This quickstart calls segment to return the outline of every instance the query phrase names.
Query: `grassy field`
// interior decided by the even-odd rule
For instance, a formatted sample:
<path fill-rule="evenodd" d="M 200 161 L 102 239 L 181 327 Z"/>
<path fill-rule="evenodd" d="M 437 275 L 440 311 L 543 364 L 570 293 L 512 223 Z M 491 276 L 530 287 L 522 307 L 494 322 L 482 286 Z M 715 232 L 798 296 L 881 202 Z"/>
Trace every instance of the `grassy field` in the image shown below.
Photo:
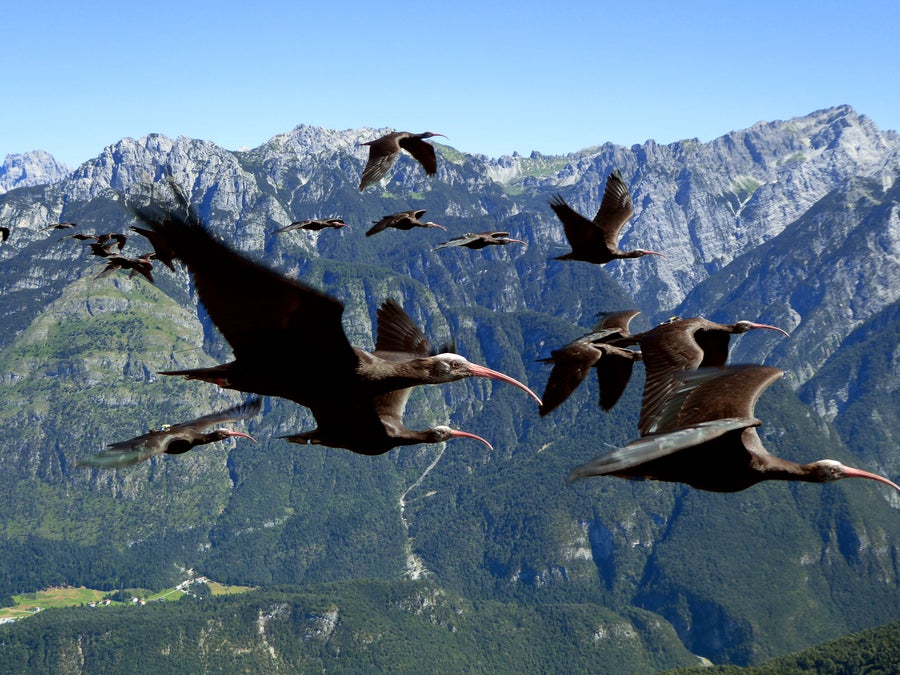
<path fill-rule="evenodd" d="M 100 601 L 108 593 L 101 591 L 85 588 L 55 587 L 40 591 L 13 596 L 15 603 L 14 607 L 0 608 L 0 618 L 21 618 L 37 611 L 53 607 L 64 607 L 81 605 Z"/>
<path fill-rule="evenodd" d="M 53 607 L 66 607 L 86 605 L 92 602 L 99 602 L 112 593 L 81 587 L 55 587 L 40 591 L 13 596 L 14 606 L 0 609 L 0 619 L 8 618 L 19 619 L 29 616 L 41 610 Z M 138 589 L 129 589 L 126 593 L 142 599 L 146 602 L 178 600 L 190 590 L 190 586 L 185 590 L 171 588 L 155 593 Z M 208 580 L 206 582 L 213 596 L 247 592 L 254 588 L 243 586 L 231 586 Z M 132 603 L 112 602 L 111 605 L 120 605 Z"/>

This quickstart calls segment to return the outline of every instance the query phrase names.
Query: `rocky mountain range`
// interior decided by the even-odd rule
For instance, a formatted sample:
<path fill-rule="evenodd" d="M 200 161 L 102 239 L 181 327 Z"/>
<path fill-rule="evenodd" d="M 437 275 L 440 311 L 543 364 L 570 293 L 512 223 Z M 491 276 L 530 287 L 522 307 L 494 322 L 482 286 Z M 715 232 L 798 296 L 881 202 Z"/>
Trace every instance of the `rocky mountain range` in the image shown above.
<path fill-rule="evenodd" d="M 59 162 L 51 155 L 44 151 L 36 150 L 27 153 L 7 155 L 4 161 L 0 166 L 0 195 L 12 189 L 52 183 L 60 180 L 69 173 L 69 167 Z"/>
<path fill-rule="evenodd" d="M 438 145 L 438 174 L 428 179 L 415 162 L 403 157 L 376 190 L 356 190 L 369 141 L 386 129 L 328 130 L 302 125 L 248 152 L 230 152 L 203 140 L 157 136 L 121 140 L 71 172 L 36 155 L 0 195 L 0 220 L 12 233 L 0 247 L 0 495 L 5 569 L 17 568 L 36 550 L 53 563 L 10 581 L 0 595 L 51 583 L 153 584 L 173 565 L 200 566 L 209 577 L 250 585 L 313 583 L 367 577 L 425 576 L 465 596 L 519 603 L 590 601 L 615 612 L 646 640 L 654 631 L 633 621 L 635 608 L 671 625 L 687 649 L 717 661 L 747 663 L 899 616 L 897 496 L 870 485 L 760 486 L 732 498 L 698 493 L 676 486 L 608 480 L 567 489 L 561 480 L 571 466 L 632 438 L 640 395 L 640 376 L 609 416 L 597 410 L 594 382 L 545 420 L 512 392 L 476 382 L 415 393 L 407 423 L 447 423 L 490 436 L 498 451 L 489 457 L 456 441 L 447 448 L 411 448 L 374 462 L 342 451 L 297 449 L 276 438 L 312 425 L 304 409 L 273 399 L 250 428 L 268 440 L 251 448 L 233 443 L 116 472 L 78 471 L 73 460 L 156 423 L 237 402 L 235 393 L 155 375 L 158 370 L 209 365 L 226 360 L 229 351 L 195 298 L 187 274 L 159 269 L 155 285 L 122 276 L 97 279 L 100 267 L 76 241 L 46 227 L 61 221 L 77 222 L 79 231 L 124 231 L 134 220 L 123 202 L 161 196 L 163 175 L 172 174 L 217 236 L 273 268 L 322 288 L 345 302 L 345 329 L 355 345 L 372 346 L 375 307 L 394 296 L 436 341 L 453 334 L 462 354 L 542 388 L 548 372 L 534 360 L 584 331 L 599 310 L 639 308 L 638 330 L 676 314 L 733 322 L 741 318 L 781 325 L 792 337 L 748 334 L 736 340 L 733 360 L 763 362 L 785 369 L 785 379 L 759 402 L 765 442 L 775 453 L 801 461 L 829 455 L 897 479 L 900 264 L 900 137 L 843 105 L 786 121 L 761 123 L 708 142 L 591 147 L 568 155 L 489 158 Z M 667 254 L 598 266 L 549 260 L 569 249 L 547 200 L 556 193 L 591 218 L 614 168 L 631 187 L 636 209 L 620 243 Z M 443 232 L 388 232 L 366 239 L 364 229 L 383 214 L 415 207 L 448 228 L 447 237 L 490 229 L 505 229 L 528 245 L 498 249 L 433 251 Z M 295 219 L 341 216 L 351 225 L 339 232 L 273 234 Z M 126 250 L 140 255 L 148 245 L 133 235 Z M 100 554 L 108 561 L 102 570 L 87 563 Z"/>

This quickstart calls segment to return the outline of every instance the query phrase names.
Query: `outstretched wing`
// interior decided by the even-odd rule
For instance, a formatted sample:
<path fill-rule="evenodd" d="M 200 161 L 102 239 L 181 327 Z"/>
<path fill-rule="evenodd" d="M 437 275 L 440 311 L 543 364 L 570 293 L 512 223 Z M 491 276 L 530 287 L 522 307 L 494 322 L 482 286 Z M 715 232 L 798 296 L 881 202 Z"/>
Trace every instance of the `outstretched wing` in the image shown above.
<path fill-rule="evenodd" d="M 620 172 L 616 170 L 608 176 L 603 198 L 598 211 L 593 221 L 603 231 L 607 245 L 611 248 L 617 248 L 621 228 L 633 214 L 633 207 L 632 198 Z"/>
<path fill-rule="evenodd" d="M 377 329 L 375 347 L 376 351 L 407 353 L 411 356 L 430 356 L 436 353 L 430 342 L 421 330 L 395 299 L 389 298 L 382 303 L 377 312 Z"/>
<path fill-rule="evenodd" d="M 412 137 L 406 137 L 399 140 L 400 147 L 410 153 L 423 167 L 427 175 L 434 175 L 437 169 L 436 156 L 434 146 L 427 142 L 421 139 Z"/>
<path fill-rule="evenodd" d="M 561 196 L 557 194 L 548 202 L 563 225 L 566 237 L 574 251 L 588 251 L 608 249 L 604 235 L 604 231 L 593 222 L 584 217 L 569 206 Z"/>
<path fill-rule="evenodd" d="M 589 343 L 568 345 L 552 352 L 552 360 L 554 364 L 541 399 L 543 402 L 539 409 L 541 417 L 547 415 L 564 402 L 585 378 L 590 370 L 602 356 L 602 352 Z"/>
<path fill-rule="evenodd" d="M 640 475 L 639 467 L 672 455 L 684 449 L 696 446 L 719 437 L 731 431 L 761 424 L 760 420 L 753 418 L 732 418 L 701 423 L 691 427 L 668 433 L 645 437 L 587 463 L 574 468 L 566 478 L 569 483 L 584 477 L 634 473 Z"/>
<path fill-rule="evenodd" d="M 344 307 L 341 302 L 305 284 L 286 278 L 239 254 L 212 238 L 191 211 L 165 211 L 156 205 L 134 210 L 162 239 L 163 245 L 173 257 L 181 260 L 191 272 L 198 295 L 213 322 L 231 346 L 236 357 L 276 364 L 301 387 L 304 381 L 312 382 L 327 375 L 333 380 L 351 377 L 359 361 L 343 330 L 341 319 Z"/>
<path fill-rule="evenodd" d="M 221 411 L 202 416 L 193 420 L 177 424 L 170 427 L 171 431 L 177 431 L 183 429 L 192 429 L 197 431 L 201 431 L 214 425 L 228 423 L 248 419 L 255 416 L 261 411 L 262 399 L 258 397 L 246 402 Z"/>

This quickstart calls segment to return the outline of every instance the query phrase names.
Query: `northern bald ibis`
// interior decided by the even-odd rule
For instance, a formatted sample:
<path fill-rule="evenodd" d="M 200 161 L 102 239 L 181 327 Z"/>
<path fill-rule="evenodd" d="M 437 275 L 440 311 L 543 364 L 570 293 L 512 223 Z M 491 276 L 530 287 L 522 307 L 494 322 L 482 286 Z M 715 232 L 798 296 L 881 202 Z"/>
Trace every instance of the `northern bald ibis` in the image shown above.
<path fill-rule="evenodd" d="M 680 383 L 678 375 L 683 372 L 707 367 L 724 368 L 728 359 L 730 335 L 742 334 L 754 329 L 766 329 L 776 331 L 788 336 L 787 332 L 778 327 L 744 320 L 731 324 L 720 324 L 701 317 L 672 319 L 646 332 L 635 336 L 642 352 L 646 375 L 638 429 L 641 435 L 667 431 L 660 417 L 662 407 Z"/>
<path fill-rule="evenodd" d="M 348 225 L 340 218 L 327 218 L 323 219 L 310 219 L 292 222 L 288 225 L 274 231 L 278 233 L 302 229 L 312 231 L 319 231 L 328 228 L 338 229 Z"/>
<path fill-rule="evenodd" d="M 109 275 L 113 272 L 120 269 L 130 270 L 129 279 L 139 274 L 143 275 L 150 283 L 154 283 L 152 272 L 152 264 L 151 260 L 155 258 L 155 253 L 149 253 L 137 258 L 133 258 L 117 255 L 110 255 L 106 257 L 107 263 L 106 267 L 94 278 L 99 279 Z"/>
<path fill-rule="evenodd" d="M 183 262 L 192 275 L 198 297 L 234 352 L 234 360 L 219 366 L 163 373 L 211 382 L 225 388 L 285 398 L 317 411 L 325 410 L 337 420 L 343 416 L 344 424 L 381 425 L 372 397 L 414 385 L 447 383 L 469 377 L 484 377 L 504 381 L 518 387 L 540 402 L 539 398 L 523 384 L 497 371 L 472 363 L 457 354 L 440 354 L 393 361 L 351 346 L 342 325 L 343 304 L 336 299 L 298 281 L 288 279 L 239 254 L 212 238 L 183 201 L 180 209 L 166 211 L 154 206 L 135 208 L 135 213 L 151 226 L 169 253 Z"/>
<path fill-rule="evenodd" d="M 507 245 L 511 243 L 527 243 L 522 240 L 511 238 L 509 232 L 501 231 L 487 231 L 479 233 L 468 233 L 458 237 L 453 238 L 436 246 L 433 250 L 437 250 L 450 247 L 466 247 L 475 250 L 479 250 L 492 245 Z"/>
<path fill-rule="evenodd" d="M 377 422 L 365 413 L 358 418 L 348 416 L 344 410 L 329 408 L 312 408 L 318 427 L 311 431 L 284 437 L 295 443 L 318 444 L 348 449 L 359 454 L 372 455 L 382 454 L 395 447 L 425 443 L 438 443 L 458 438 L 469 438 L 477 440 L 494 449 L 486 439 L 471 433 L 452 429 L 443 425 L 424 430 L 411 430 L 403 424 L 403 415 L 412 387 L 375 395 L 371 401 L 377 416 Z M 444 345 L 436 350 L 415 323 L 394 299 L 390 298 L 378 308 L 378 317 L 375 356 L 392 362 L 400 363 L 448 352 L 453 346 Z M 505 381 L 516 383 L 504 377 Z"/>
<path fill-rule="evenodd" d="M 261 407 L 261 399 L 257 398 L 245 403 L 219 412 L 200 417 L 194 420 L 164 427 L 131 439 L 110 444 L 106 449 L 91 457 L 77 462 L 77 466 L 84 466 L 100 468 L 116 468 L 139 463 L 159 454 L 182 454 L 198 446 L 223 440 L 229 437 L 244 437 L 256 442 L 252 437 L 245 433 L 221 428 L 204 434 L 204 430 L 215 424 L 224 424 L 250 418 L 258 414 Z"/>
<path fill-rule="evenodd" d="M 647 255 L 666 256 L 662 253 L 643 249 L 624 251 L 617 246 L 622 227 L 633 214 L 632 198 L 620 172 L 616 170 L 608 176 L 604 194 L 598 211 L 592 222 L 570 207 L 560 195 L 556 195 L 549 203 L 564 227 L 566 237 L 572 248 L 571 252 L 555 258 L 557 260 L 575 260 L 598 264 L 604 264 L 617 259 L 641 257 Z"/>
<path fill-rule="evenodd" d="M 434 147 L 423 139 L 439 136 L 446 137 L 442 134 L 431 131 L 418 134 L 403 131 L 393 132 L 372 141 L 360 144 L 369 146 L 369 157 L 362 174 L 359 190 L 361 192 L 371 185 L 377 183 L 388 171 L 394 163 L 401 150 L 405 150 L 415 158 L 423 167 L 427 175 L 435 175 L 437 168 L 436 157 Z"/>
<path fill-rule="evenodd" d="M 779 368 L 757 365 L 743 365 L 717 369 L 705 369 L 681 374 L 678 386 L 666 401 L 661 412 L 667 432 L 645 436 L 575 469 L 568 476 L 568 482 L 591 476 L 611 476 L 685 483 L 697 489 L 719 492 L 738 492 L 766 480 L 779 480 L 823 483 L 845 478 L 866 478 L 886 484 L 900 491 L 900 487 L 885 477 L 845 465 L 830 459 L 801 464 L 774 456 L 764 448 L 755 428 L 763 423 L 754 416 L 755 405 L 762 392 L 784 374 Z"/>
<path fill-rule="evenodd" d="M 430 228 L 437 228 L 443 230 L 447 229 L 443 226 L 430 221 L 424 222 L 419 220 L 426 211 L 425 209 L 412 209 L 406 211 L 400 212 L 385 216 L 375 223 L 364 235 L 368 237 L 381 232 L 389 228 L 407 231 L 415 227 Z"/>
<path fill-rule="evenodd" d="M 596 369 L 599 387 L 599 405 L 604 410 L 610 410 L 621 396 L 630 379 L 634 362 L 641 360 L 641 353 L 610 344 L 613 340 L 630 338 L 629 323 L 639 313 L 638 309 L 602 314 L 603 318 L 587 333 L 559 349 L 552 351 L 551 356 L 538 361 L 554 364 L 542 397 L 543 403 L 540 408 L 541 417 L 547 415 L 567 399 L 585 378 L 592 367 Z"/>

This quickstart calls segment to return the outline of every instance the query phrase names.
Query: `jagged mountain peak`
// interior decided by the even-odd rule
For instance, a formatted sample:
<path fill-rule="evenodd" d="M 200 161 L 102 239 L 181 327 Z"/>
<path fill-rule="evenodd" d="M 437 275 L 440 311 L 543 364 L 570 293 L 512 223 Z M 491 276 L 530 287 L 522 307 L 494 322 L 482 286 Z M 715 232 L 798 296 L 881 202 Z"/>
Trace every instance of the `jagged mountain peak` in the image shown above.
<path fill-rule="evenodd" d="M 35 150 L 21 154 L 8 154 L 0 167 L 0 194 L 21 187 L 29 187 L 59 181 L 69 173 L 69 168 L 64 164 L 58 161 L 48 152 L 41 150 Z"/>

